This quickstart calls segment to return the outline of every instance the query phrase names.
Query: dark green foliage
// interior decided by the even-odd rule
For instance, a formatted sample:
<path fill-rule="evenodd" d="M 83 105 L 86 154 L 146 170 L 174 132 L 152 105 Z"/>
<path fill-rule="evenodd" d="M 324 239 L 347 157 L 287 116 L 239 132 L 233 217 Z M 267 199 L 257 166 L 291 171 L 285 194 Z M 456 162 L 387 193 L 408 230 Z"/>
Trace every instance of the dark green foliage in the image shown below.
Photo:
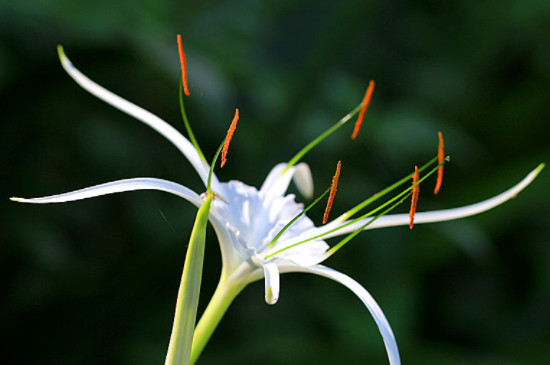
<path fill-rule="evenodd" d="M 241 116 L 225 169 L 216 171 L 221 180 L 238 179 L 258 187 L 274 164 L 291 158 L 299 149 L 358 104 L 371 78 L 377 85 L 359 139 L 351 142 L 352 122 L 307 155 L 317 189 L 328 185 L 336 160 L 344 163 L 333 218 L 437 154 L 437 131 L 442 130 L 451 162 L 445 166 L 445 179 L 440 194 L 433 198 L 431 182 L 421 188 L 418 211 L 463 205 L 491 196 L 514 184 L 541 162 L 549 162 L 550 49 L 548 45 L 550 1 L 537 0 L 498 2 L 458 1 L 274 1 L 95 1 L 91 2 L 22 0 L 0 2 L 0 68 L 2 195 L 2 224 L 0 244 L 2 362 L 8 364 L 162 364 L 166 354 L 181 271 L 196 209 L 185 201 L 159 192 L 136 192 L 59 205 L 36 206 L 8 202 L 9 196 L 33 197 L 62 192 L 117 179 L 142 176 L 158 177 L 180 182 L 201 193 L 201 181 L 178 151 L 153 131 L 84 92 L 64 73 L 57 59 L 56 46 L 61 43 L 74 64 L 92 79 L 184 130 L 178 106 L 179 67 L 175 34 L 182 33 L 187 55 L 191 97 L 186 98 L 186 112 L 205 155 L 210 159 L 225 134 L 237 106 Z M 550 224 L 550 173 L 546 170 L 520 197 L 482 216 L 451 223 L 394 228 L 362 233 L 326 263 L 350 275 L 372 292 L 392 324 L 405 364 L 546 364 L 550 362 Z M 349 291 L 325 279 L 297 274 L 282 276 L 280 303 L 272 307 L 264 303 L 263 283 L 252 284 L 236 299 L 198 364 L 387 364 L 382 340 L 368 312 Z M 217 283 L 220 261 L 215 234 L 208 232 L 200 309 Z M 320 223 L 322 207 L 308 215 Z"/>

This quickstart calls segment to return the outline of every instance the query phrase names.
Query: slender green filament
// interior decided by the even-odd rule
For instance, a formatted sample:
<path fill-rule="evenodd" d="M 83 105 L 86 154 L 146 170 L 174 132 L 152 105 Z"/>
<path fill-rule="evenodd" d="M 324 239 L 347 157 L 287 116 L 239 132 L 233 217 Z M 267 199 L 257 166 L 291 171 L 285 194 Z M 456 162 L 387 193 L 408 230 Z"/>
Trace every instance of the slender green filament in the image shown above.
<path fill-rule="evenodd" d="M 365 200 L 336 219 L 336 221 L 343 221 L 350 218 L 358 212 L 370 204 L 379 199 L 396 188 L 405 183 L 409 181 L 412 177 L 414 173 L 409 174 L 393 184 L 377 193 L 373 194 L 372 196 Z M 437 156 L 419 168 L 419 173 L 423 171 L 438 160 Z"/>
<path fill-rule="evenodd" d="M 211 192 L 211 183 L 214 167 L 216 164 L 218 158 L 225 143 L 225 139 L 224 139 L 218 149 L 216 153 L 210 166 L 210 168 L 207 183 L 207 194 L 210 194 Z"/>
<path fill-rule="evenodd" d="M 318 197 L 315 201 L 310 204 L 306 208 L 293 218 L 290 222 L 285 225 L 267 246 L 267 249 L 271 248 L 287 229 L 302 216 L 315 205 L 325 196 L 330 192 L 331 188 L 332 187 L 330 187 L 326 189 L 322 195 Z M 272 255 L 267 255 L 266 259 L 271 256 Z"/>
<path fill-rule="evenodd" d="M 314 240 L 318 239 L 344 228 L 359 221 L 375 214 L 386 207 L 410 192 L 412 188 L 418 185 L 424 181 L 430 176 L 436 172 L 437 172 L 438 168 L 447 162 L 450 161 L 450 157 L 447 156 L 444 161 L 436 166 L 431 170 L 424 176 L 415 184 L 410 186 L 400 193 L 380 206 L 352 220 L 333 229 L 328 231 L 298 242 L 283 248 L 266 256 L 266 259 L 287 250 L 305 243 Z M 383 215 L 390 211 L 399 205 L 399 204 L 394 204 L 390 210 L 386 211 Z M 400 199 L 400 203 L 403 201 Z M 380 217 L 376 217 L 377 220 Z"/>
<path fill-rule="evenodd" d="M 413 192 L 409 192 L 405 195 L 398 201 L 374 217 L 366 223 L 353 232 L 347 236 L 334 246 L 327 251 L 325 255 L 325 259 L 331 256 L 348 242 L 352 239 L 367 227 L 379 218 L 385 215 L 394 209 L 401 204 L 411 196 Z M 380 207 L 381 208 L 391 202 L 390 200 L 389 202 Z"/>
<path fill-rule="evenodd" d="M 303 156 L 312 149 L 318 144 L 342 126 L 361 110 L 363 103 L 360 103 L 357 107 L 337 122 L 331 127 L 307 145 L 294 156 L 288 163 L 283 173 L 283 174 L 291 167 L 298 163 Z"/>
<path fill-rule="evenodd" d="M 183 82 L 180 76 L 179 91 L 179 101 L 181 114 L 184 122 L 185 127 L 188 133 L 190 140 L 192 143 L 203 162 L 207 163 L 206 159 L 200 148 L 192 130 L 185 111 L 183 97 Z"/>

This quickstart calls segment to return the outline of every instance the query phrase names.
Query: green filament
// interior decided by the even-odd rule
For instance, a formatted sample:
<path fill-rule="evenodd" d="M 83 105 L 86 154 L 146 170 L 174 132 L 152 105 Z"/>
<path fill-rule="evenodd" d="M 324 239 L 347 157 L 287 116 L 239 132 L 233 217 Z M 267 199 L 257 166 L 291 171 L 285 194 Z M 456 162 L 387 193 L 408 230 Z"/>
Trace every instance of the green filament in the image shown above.
<path fill-rule="evenodd" d="M 411 196 L 413 192 L 409 192 L 398 201 L 374 217 L 366 223 L 353 232 L 347 236 L 334 246 L 329 249 L 326 253 L 325 259 L 331 256 L 348 242 L 352 239 L 367 227 L 379 218 L 385 215 L 394 209 L 401 204 Z M 388 202 L 379 208 L 385 206 L 392 201 L 388 201 Z"/>
<path fill-rule="evenodd" d="M 407 194 L 415 187 L 424 181 L 430 176 L 436 172 L 442 165 L 449 161 L 450 161 L 450 157 L 447 156 L 444 161 L 437 165 L 418 181 L 416 184 L 412 185 L 385 203 L 378 207 L 346 223 L 326 232 L 320 234 L 298 242 L 288 246 L 269 255 L 266 258 L 274 256 L 284 251 L 310 241 L 317 239 L 344 228 L 363 219 L 373 215 Z M 400 199 L 399 204 L 394 204 L 390 210 L 385 211 L 382 215 L 384 215 L 399 205 L 404 199 Z M 374 217 L 377 219 L 380 217 Z"/>
<path fill-rule="evenodd" d="M 377 193 L 373 194 L 372 196 L 348 211 L 336 219 L 338 220 L 342 220 L 342 221 L 351 217 L 364 208 L 373 202 L 377 200 L 401 185 L 405 183 L 411 179 L 414 173 L 409 174 L 393 184 Z M 423 171 L 438 160 L 437 156 L 419 168 L 419 173 Z"/>
<path fill-rule="evenodd" d="M 207 183 L 207 193 L 208 195 L 211 191 L 211 182 L 214 168 L 218 158 L 225 143 L 225 139 L 224 139 L 218 149 L 216 153 L 210 166 L 210 168 Z"/>
<path fill-rule="evenodd" d="M 288 163 L 283 173 L 283 174 L 291 167 L 298 163 L 301 158 L 318 144 L 346 123 L 350 119 L 360 111 L 362 107 L 363 103 L 360 103 L 357 107 L 337 122 L 331 127 L 307 145 L 294 156 Z"/>
<path fill-rule="evenodd" d="M 202 161 L 206 163 L 206 159 L 200 148 L 192 130 L 185 111 L 183 99 L 183 82 L 180 76 L 179 91 L 179 101 L 181 114 L 184 122 L 185 127 L 189 136 L 190 140 L 195 148 L 200 157 Z"/>
<path fill-rule="evenodd" d="M 302 216 L 322 199 L 326 194 L 330 192 L 331 188 L 332 187 L 330 187 L 326 189 L 324 193 L 320 196 L 306 208 L 293 218 L 290 222 L 285 225 L 267 246 L 267 249 L 272 248 L 275 243 L 290 226 L 294 223 Z M 266 256 L 266 259 L 272 256 L 274 254 L 269 254 L 271 255 Z"/>

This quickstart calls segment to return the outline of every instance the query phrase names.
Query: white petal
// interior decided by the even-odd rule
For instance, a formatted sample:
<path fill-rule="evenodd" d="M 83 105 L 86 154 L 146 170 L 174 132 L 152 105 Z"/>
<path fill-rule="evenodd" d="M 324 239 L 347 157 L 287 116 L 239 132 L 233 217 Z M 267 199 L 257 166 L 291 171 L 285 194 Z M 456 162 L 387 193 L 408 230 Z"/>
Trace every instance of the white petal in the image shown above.
<path fill-rule="evenodd" d="M 279 197 L 284 195 L 290 182 L 293 178 L 301 194 L 308 199 L 313 195 L 313 183 L 309 166 L 305 163 L 300 163 L 290 168 L 285 173 L 284 171 L 287 165 L 286 163 L 279 163 L 269 173 L 260 190 L 260 193 L 268 199 Z"/>
<path fill-rule="evenodd" d="M 390 326 L 381 309 L 369 292 L 353 279 L 346 275 L 330 268 L 320 265 L 310 267 L 298 267 L 288 268 L 288 271 L 313 273 L 333 280 L 345 286 L 358 296 L 359 298 L 367 308 L 373 317 L 378 327 L 383 339 L 389 359 L 391 365 L 400 365 L 400 356 L 395 338 Z M 281 271 L 287 271 L 282 268 Z"/>
<path fill-rule="evenodd" d="M 265 300 L 267 304 L 273 305 L 277 302 L 279 298 L 280 284 L 280 278 L 279 271 L 276 264 L 272 262 L 270 262 L 263 265 L 265 280 Z"/>
<path fill-rule="evenodd" d="M 206 183 L 208 177 L 209 167 L 205 162 L 203 162 L 194 147 L 182 134 L 169 124 L 155 115 L 107 90 L 88 78 L 72 65 L 71 62 L 60 48 L 60 59 L 63 67 L 66 71 L 79 85 L 92 94 L 102 100 L 120 110 L 130 115 L 151 127 L 166 138 L 177 147 L 190 162 L 199 174 L 202 180 Z M 217 179 L 213 175 L 213 182 L 218 183 Z"/>
<path fill-rule="evenodd" d="M 541 164 L 516 185 L 502 193 L 492 198 L 470 205 L 458 208 L 416 213 L 414 223 L 418 224 L 447 221 L 475 215 L 491 209 L 515 197 L 533 181 L 545 165 Z M 387 215 L 380 218 L 375 221 L 365 229 L 371 229 L 396 226 L 409 224 L 409 214 L 396 214 L 394 215 Z M 368 222 L 372 218 L 366 218 L 344 228 L 322 237 L 324 239 L 352 232 Z M 344 223 L 339 223 L 335 221 L 317 230 L 317 234 L 328 231 Z"/>
<path fill-rule="evenodd" d="M 313 181 L 311 171 L 309 167 L 306 163 L 300 163 L 296 165 L 296 171 L 294 177 L 294 181 L 298 190 L 306 199 L 310 199 L 313 197 L 314 189 Z"/>
<path fill-rule="evenodd" d="M 80 200 L 104 195 L 122 192 L 140 190 L 158 190 L 167 192 L 181 197 L 189 201 L 199 208 L 203 202 L 199 195 L 187 188 L 179 184 L 165 180 L 153 178 L 134 178 L 132 179 L 127 179 L 110 182 L 66 193 L 62 194 L 30 199 L 20 198 L 10 198 L 14 201 L 26 203 L 36 203 L 40 204 L 51 203 L 59 203 Z"/>

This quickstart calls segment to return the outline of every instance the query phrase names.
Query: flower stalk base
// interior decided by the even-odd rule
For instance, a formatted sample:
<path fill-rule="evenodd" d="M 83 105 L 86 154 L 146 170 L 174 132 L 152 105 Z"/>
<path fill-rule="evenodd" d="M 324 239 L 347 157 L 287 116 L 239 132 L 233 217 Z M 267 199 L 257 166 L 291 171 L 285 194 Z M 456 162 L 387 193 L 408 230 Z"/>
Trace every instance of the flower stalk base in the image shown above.
<path fill-rule="evenodd" d="M 224 279 L 223 275 L 215 291 L 196 328 L 194 333 L 191 353 L 190 364 L 195 364 L 219 323 L 229 307 L 238 294 L 246 287 L 247 283 L 239 282 L 233 282 L 229 279 Z"/>

